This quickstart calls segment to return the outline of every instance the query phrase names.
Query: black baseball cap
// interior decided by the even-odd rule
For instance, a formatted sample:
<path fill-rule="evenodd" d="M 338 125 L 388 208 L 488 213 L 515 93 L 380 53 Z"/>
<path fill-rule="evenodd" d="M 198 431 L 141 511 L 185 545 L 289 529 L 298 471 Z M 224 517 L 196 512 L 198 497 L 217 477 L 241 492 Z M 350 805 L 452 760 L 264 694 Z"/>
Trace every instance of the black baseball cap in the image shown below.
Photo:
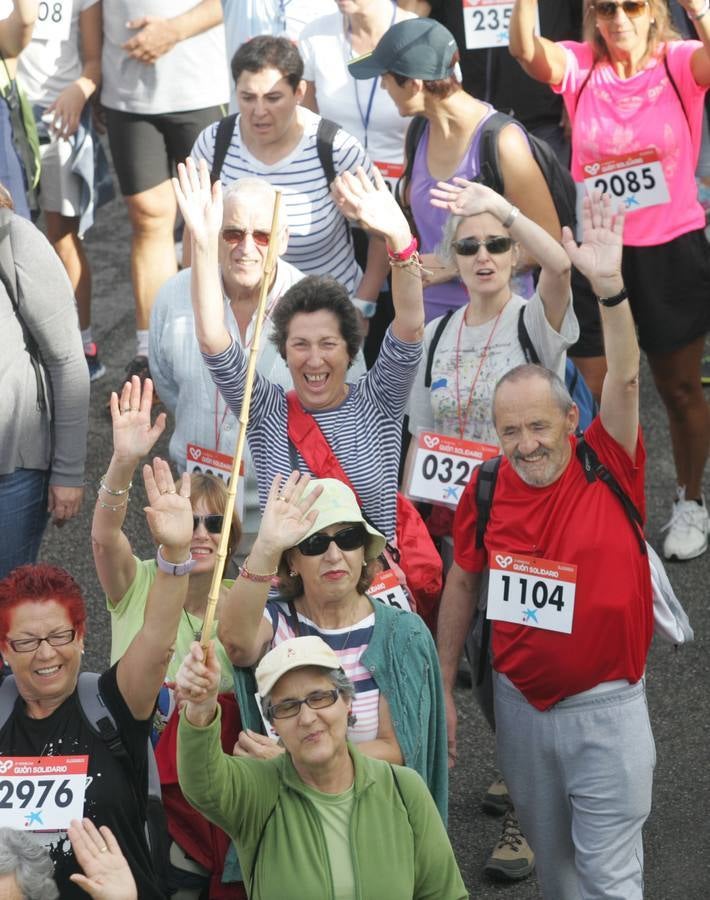
<path fill-rule="evenodd" d="M 392 71 L 405 77 L 432 81 L 450 77 L 455 71 L 453 60 L 458 48 L 454 37 L 443 25 L 431 19 L 417 17 L 396 23 L 388 29 L 372 52 L 349 62 L 349 73 L 356 79 L 370 79 Z"/>

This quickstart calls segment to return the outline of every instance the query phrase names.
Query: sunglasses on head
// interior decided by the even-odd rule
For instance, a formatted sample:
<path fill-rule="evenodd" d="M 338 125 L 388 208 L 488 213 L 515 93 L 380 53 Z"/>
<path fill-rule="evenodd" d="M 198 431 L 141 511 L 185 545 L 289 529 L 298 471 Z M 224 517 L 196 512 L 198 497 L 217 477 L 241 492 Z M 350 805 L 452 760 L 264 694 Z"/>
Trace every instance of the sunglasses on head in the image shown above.
<path fill-rule="evenodd" d="M 193 532 L 203 523 L 208 533 L 215 534 L 219 534 L 222 528 L 224 516 L 219 514 L 199 515 L 193 515 Z"/>
<path fill-rule="evenodd" d="M 502 235 L 487 238 L 481 241 L 473 237 L 467 237 L 457 240 L 452 243 L 452 247 L 457 255 L 466 256 L 473 256 L 477 254 L 481 246 L 485 246 L 488 253 L 495 254 L 502 254 L 510 250 L 514 242 L 511 237 Z"/>
<path fill-rule="evenodd" d="M 317 532 L 296 545 L 303 556 L 315 556 L 324 554 L 329 547 L 331 542 L 335 542 L 338 548 L 345 551 L 358 549 L 365 545 L 366 537 L 366 532 L 364 527 L 360 524 L 348 526 L 342 529 L 333 535 Z"/>
<path fill-rule="evenodd" d="M 595 11 L 598 18 L 609 20 L 613 19 L 616 15 L 618 8 L 621 8 L 628 18 L 634 18 L 642 15 L 647 5 L 647 0 L 623 0 L 623 2 L 612 2 L 612 0 L 603 0 L 603 2 L 595 3 L 592 7 Z"/>
<path fill-rule="evenodd" d="M 224 228 L 221 233 L 222 239 L 227 243 L 231 245 L 235 245 L 243 242 L 248 234 L 250 233 L 256 245 L 263 246 L 267 246 L 270 239 L 270 232 L 259 230 L 250 230 L 238 228 Z"/>

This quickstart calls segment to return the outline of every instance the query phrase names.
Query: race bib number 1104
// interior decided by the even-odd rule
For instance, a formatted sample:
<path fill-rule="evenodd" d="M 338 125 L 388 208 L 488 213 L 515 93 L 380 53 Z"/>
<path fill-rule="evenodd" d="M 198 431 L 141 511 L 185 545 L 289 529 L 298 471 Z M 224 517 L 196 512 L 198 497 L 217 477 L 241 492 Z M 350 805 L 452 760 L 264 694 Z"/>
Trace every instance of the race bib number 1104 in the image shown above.
<path fill-rule="evenodd" d="M 577 566 L 550 560 L 519 557 L 503 552 L 489 552 L 489 582 L 487 608 L 487 618 L 537 628 L 545 629 L 569 634 L 572 630 L 575 598 Z"/>

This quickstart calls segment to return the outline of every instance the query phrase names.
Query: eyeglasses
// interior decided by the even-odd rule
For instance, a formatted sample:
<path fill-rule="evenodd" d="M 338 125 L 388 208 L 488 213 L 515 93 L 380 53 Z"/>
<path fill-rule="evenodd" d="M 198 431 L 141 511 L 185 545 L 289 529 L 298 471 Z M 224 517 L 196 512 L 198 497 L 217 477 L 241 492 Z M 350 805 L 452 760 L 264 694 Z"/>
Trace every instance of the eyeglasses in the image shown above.
<path fill-rule="evenodd" d="M 193 532 L 203 523 L 208 533 L 215 534 L 219 534 L 222 530 L 224 515 L 211 514 L 209 515 L 193 515 Z"/>
<path fill-rule="evenodd" d="M 301 706 L 305 703 L 309 708 L 318 710 L 333 706 L 337 700 L 340 693 L 341 692 L 337 689 L 326 691 L 320 690 L 312 692 L 303 699 L 289 699 L 268 707 L 267 712 L 269 719 L 282 719 L 294 717 L 300 712 Z"/>
<path fill-rule="evenodd" d="M 335 542 L 338 548 L 342 550 L 354 550 L 365 546 L 366 532 L 362 525 L 352 525 L 340 530 L 335 535 L 330 535 L 320 532 L 312 535 L 296 545 L 303 556 L 317 556 L 325 553 L 329 547 L 331 542 Z"/>
<path fill-rule="evenodd" d="M 452 247 L 456 254 L 463 256 L 473 256 L 477 254 L 481 246 L 485 246 L 486 250 L 492 254 L 502 254 L 510 250 L 514 242 L 510 236 L 497 236 L 489 237 L 481 241 L 473 237 L 467 237 L 457 240 L 452 243 Z"/>
<path fill-rule="evenodd" d="M 615 16 L 620 7 L 628 18 L 635 18 L 641 16 L 648 4 L 646 0 L 624 0 L 618 3 L 607 0 L 592 5 L 598 18 L 606 20 L 612 20 Z"/>
<path fill-rule="evenodd" d="M 221 233 L 222 239 L 227 243 L 231 245 L 235 245 L 243 242 L 249 233 L 257 245 L 262 246 L 267 246 L 271 237 L 270 232 L 259 230 L 250 230 L 238 228 L 224 228 Z"/>
<path fill-rule="evenodd" d="M 37 650 L 42 642 L 47 642 L 50 646 L 55 647 L 66 645 L 70 643 L 75 639 L 76 633 L 75 628 L 55 633 L 44 637 L 13 640 L 7 640 L 13 651 L 20 653 L 33 652 Z"/>

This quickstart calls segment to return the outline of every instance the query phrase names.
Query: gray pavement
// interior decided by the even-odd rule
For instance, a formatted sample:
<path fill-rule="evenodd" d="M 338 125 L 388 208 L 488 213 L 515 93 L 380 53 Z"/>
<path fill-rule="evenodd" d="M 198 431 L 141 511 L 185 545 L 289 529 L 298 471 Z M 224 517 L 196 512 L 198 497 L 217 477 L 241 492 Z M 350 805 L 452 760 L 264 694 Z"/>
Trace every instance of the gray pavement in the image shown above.
<path fill-rule="evenodd" d="M 672 581 L 691 618 L 697 641 L 677 651 L 654 641 L 648 665 L 648 698 L 658 754 L 653 810 L 645 831 L 646 897 L 650 900 L 704 900 L 710 897 L 710 770 L 708 766 L 709 718 L 710 553 L 699 560 L 667 567 Z M 86 668 L 100 670 L 107 665 L 110 643 L 109 622 L 93 567 L 90 542 L 90 520 L 99 476 L 104 472 L 111 454 L 111 424 L 105 408 L 107 392 L 120 383 L 124 367 L 134 354 L 134 319 L 129 274 L 129 230 L 122 202 L 117 200 L 99 212 L 98 223 L 87 237 L 87 251 L 94 267 L 94 331 L 108 375 L 92 387 L 86 498 L 81 516 L 61 530 L 49 526 L 40 557 L 66 567 L 79 580 L 88 599 L 90 620 L 86 654 Z M 496 772 L 492 736 L 466 688 L 457 692 L 460 714 L 459 762 L 451 781 L 450 834 L 462 872 L 472 897 L 532 900 L 540 896 L 534 875 L 519 884 L 503 885 L 485 881 L 480 872 L 487 854 L 499 835 L 500 821 L 480 812 L 480 799 Z M 648 537 L 658 547 L 660 528 L 669 516 L 674 487 L 673 469 L 666 419 L 647 372 L 643 369 L 642 418 L 648 451 Z M 126 522 L 137 554 L 145 558 L 153 553 L 142 512 L 144 497 L 141 487 L 133 492 Z M 710 499 L 710 477 L 706 475 L 705 493 Z M 167 453 L 167 441 L 162 440 L 158 452 Z"/>

